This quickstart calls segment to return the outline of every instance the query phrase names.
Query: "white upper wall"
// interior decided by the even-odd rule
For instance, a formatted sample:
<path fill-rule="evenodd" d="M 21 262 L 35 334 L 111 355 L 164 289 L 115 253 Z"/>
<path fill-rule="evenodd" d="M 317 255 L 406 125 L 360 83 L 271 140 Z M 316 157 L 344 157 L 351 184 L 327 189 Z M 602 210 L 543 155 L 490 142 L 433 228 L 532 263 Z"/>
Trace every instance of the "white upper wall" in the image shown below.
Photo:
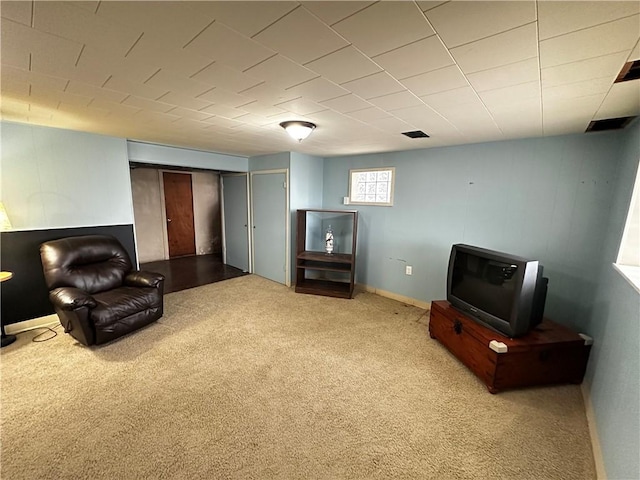
<path fill-rule="evenodd" d="M 2 148 L 0 158 L 1 184 L 0 197 L 6 207 L 14 230 L 29 230 L 72 227 L 129 224 L 133 224 L 133 213 L 126 140 L 112 137 L 74 131 L 7 122 L 1 122 L 0 129 Z"/>

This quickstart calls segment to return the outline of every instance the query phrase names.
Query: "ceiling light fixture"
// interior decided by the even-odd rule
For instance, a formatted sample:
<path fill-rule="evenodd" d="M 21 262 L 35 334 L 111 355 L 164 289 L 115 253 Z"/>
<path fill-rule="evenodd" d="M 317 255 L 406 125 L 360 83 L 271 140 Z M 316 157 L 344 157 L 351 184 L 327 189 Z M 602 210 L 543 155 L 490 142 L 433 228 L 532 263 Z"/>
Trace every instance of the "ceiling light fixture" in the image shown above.
<path fill-rule="evenodd" d="M 280 127 L 284 128 L 291 137 L 299 142 L 307 138 L 316 127 L 316 125 L 310 122 L 302 121 L 288 121 L 280 123 Z"/>

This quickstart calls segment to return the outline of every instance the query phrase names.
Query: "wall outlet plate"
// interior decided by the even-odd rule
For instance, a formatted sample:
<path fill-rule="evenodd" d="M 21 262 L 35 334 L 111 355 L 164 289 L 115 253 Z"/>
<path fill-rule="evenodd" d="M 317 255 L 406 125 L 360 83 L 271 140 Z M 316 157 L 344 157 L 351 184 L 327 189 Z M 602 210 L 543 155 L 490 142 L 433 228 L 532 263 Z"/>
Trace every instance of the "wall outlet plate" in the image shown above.
<path fill-rule="evenodd" d="M 408 275 L 412 275 L 412 266 L 406 266 L 405 269 L 405 274 Z"/>

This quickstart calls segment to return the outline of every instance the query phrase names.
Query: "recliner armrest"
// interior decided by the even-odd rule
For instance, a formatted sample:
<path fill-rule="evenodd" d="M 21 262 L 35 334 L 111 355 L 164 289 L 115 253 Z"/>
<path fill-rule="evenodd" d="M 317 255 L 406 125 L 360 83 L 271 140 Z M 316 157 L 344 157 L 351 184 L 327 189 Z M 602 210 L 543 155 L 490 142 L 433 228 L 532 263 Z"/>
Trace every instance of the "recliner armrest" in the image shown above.
<path fill-rule="evenodd" d="M 81 307 L 93 308 L 97 306 L 97 302 L 92 296 L 80 289 L 71 287 L 61 287 L 53 290 L 49 293 L 49 298 L 53 305 L 63 310 L 74 310 Z"/>
<path fill-rule="evenodd" d="M 128 286 L 141 287 L 149 287 L 156 288 L 160 282 L 164 281 L 165 277 L 161 274 L 152 272 L 144 271 L 133 271 L 127 275 L 124 279 L 124 284 Z"/>

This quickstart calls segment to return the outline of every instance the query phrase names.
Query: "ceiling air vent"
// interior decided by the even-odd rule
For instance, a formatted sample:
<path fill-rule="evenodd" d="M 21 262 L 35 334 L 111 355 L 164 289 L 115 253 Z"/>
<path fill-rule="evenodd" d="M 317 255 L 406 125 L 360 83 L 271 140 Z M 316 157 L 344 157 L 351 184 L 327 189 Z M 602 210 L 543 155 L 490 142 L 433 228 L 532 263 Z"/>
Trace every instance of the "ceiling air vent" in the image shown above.
<path fill-rule="evenodd" d="M 614 83 L 618 83 L 628 81 L 635 80 L 640 78 L 640 60 L 636 60 L 625 63 Z"/>
<path fill-rule="evenodd" d="M 429 135 L 428 135 L 424 132 L 420 130 L 415 130 L 417 131 L 403 132 L 402 134 L 410 138 L 429 138 Z"/>
<path fill-rule="evenodd" d="M 585 132 L 593 132 L 611 130 L 622 129 L 626 127 L 636 116 L 632 116 L 630 117 L 624 117 L 591 121 Z"/>

